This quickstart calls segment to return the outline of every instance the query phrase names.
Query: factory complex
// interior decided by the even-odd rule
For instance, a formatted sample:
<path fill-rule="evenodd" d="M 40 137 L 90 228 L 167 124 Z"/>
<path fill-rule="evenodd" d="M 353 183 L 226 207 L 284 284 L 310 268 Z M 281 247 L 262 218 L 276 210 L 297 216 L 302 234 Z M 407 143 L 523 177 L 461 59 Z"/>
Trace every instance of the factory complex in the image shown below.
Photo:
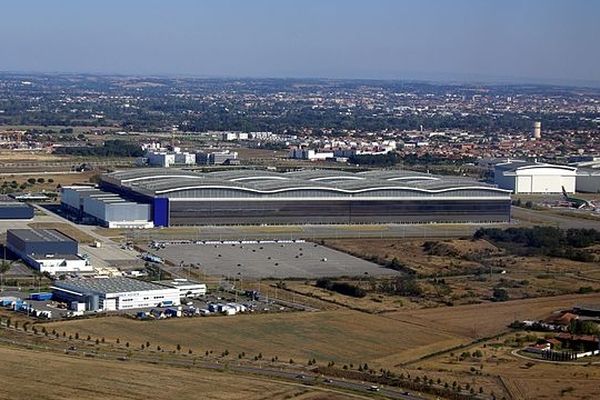
<path fill-rule="evenodd" d="M 510 220 L 510 191 L 469 179 L 457 177 L 446 177 L 403 170 L 375 170 L 357 173 L 335 170 L 301 170 L 282 173 L 265 170 L 242 169 L 204 173 L 172 169 L 158 169 L 146 168 L 109 173 L 101 177 L 97 196 L 116 196 L 131 204 L 132 209 L 140 205 L 148 205 L 150 214 L 148 220 L 155 226 L 204 225 L 283 224 L 358 224 L 381 223 L 467 223 L 506 222 Z M 63 207 L 76 209 L 81 202 L 70 200 L 66 194 Z"/>
<path fill-rule="evenodd" d="M 112 311 L 155 307 L 176 306 L 180 305 L 180 289 L 168 287 L 154 283 L 142 281 L 124 277 L 75 279 L 54 282 L 52 287 L 53 297 L 69 304 L 71 309 L 78 311 Z"/>
<path fill-rule="evenodd" d="M 7 239 L 6 244 L 7 248 L 32 267 L 42 273 L 48 273 L 51 275 L 57 275 L 71 273 L 92 272 L 93 268 L 86 259 L 78 254 L 78 243 L 74 240 L 61 233 L 56 230 L 50 229 L 9 229 L 7 232 Z"/>

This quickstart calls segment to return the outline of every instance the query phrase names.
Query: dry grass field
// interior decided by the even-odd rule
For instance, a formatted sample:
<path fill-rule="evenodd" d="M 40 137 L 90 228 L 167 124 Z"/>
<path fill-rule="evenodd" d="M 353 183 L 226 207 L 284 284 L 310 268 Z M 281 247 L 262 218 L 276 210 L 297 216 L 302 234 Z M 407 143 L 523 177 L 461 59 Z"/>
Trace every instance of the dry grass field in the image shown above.
<path fill-rule="evenodd" d="M 337 307 L 344 307 L 371 313 L 377 313 L 398 311 L 419 308 L 421 308 L 428 303 L 425 301 L 416 302 L 407 297 L 386 295 L 370 292 L 364 297 L 360 298 L 344 295 L 324 289 L 316 287 L 314 282 L 296 281 L 286 281 L 286 288 L 302 295 L 306 298 L 312 298 Z M 364 281 L 350 280 L 343 281 L 365 288 L 368 286 L 368 282 Z M 281 291 L 279 293 L 286 293 Z"/>
<path fill-rule="evenodd" d="M 308 359 L 316 358 L 320 362 L 334 361 L 339 364 L 368 362 L 372 366 L 392 368 L 433 353 L 469 343 L 475 339 L 497 335 L 507 330 L 507 325 L 516 319 L 539 319 L 558 309 L 571 307 L 576 304 L 600 302 L 600 294 L 559 296 L 553 298 L 531 299 L 487 304 L 402 311 L 376 315 L 355 311 L 332 311 L 252 315 L 241 315 L 233 317 L 215 317 L 145 322 L 116 317 L 49 323 L 47 327 L 73 334 L 78 333 L 82 336 L 104 337 L 111 342 L 119 338 L 122 343 L 128 341 L 135 347 L 147 341 L 167 349 L 174 349 L 179 343 L 184 349 L 191 348 L 197 353 L 212 350 L 217 353 L 227 350 L 233 355 L 243 352 L 250 356 L 261 353 L 268 358 L 276 356 L 282 360 L 291 358 L 300 363 L 306 363 Z"/>
<path fill-rule="evenodd" d="M 483 240 L 435 240 L 429 242 L 429 247 L 424 246 L 427 241 L 422 239 L 341 239 L 324 241 L 326 245 L 362 258 L 384 263 L 397 258 L 401 264 L 417 273 L 420 277 L 443 277 L 444 283 L 437 286 L 427 279 L 421 279 L 420 284 L 425 296 L 418 301 L 425 306 L 430 306 L 432 301 L 442 304 L 462 305 L 490 301 L 494 287 L 503 287 L 512 299 L 554 296 L 574 293 L 583 288 L 600 291 L 600 266 L 593 262 L 578 262 L 565 259 L 536 256 L 527 257 L 512 255 Z M 389 305 L 385 307 L 373 304 L 374 311 L 389 309 Z M 494 271 L 493 275 L 488 275 L 489 267 Z"/>
<path fill-rule="evenodd" d="M 152 400 L 170 398 L 174 399 L 261 400 L 271 399 L 276 400 L 290 399 L 305 400 L 341 400 L 353 397 L 332 393 L 314 388 L 307 388 L 293 383 L 273 382 L 253 377 L 236 375 L 205 370 L 194 370 L 128 362 L 90 360 L 49 353 L 0 347 L 0 374 L 4 382 L 0 388 L 0 400 L 27 399 L 77 399 L 81 400 L 128 399 Z"/>
<path fill-rule="evenodd" d="M 423 245 L 426 240 L 396 239 L 337 239 L 335 240 L 325 240 L 325 245 L 366 259 L 379 259 L 384 262 L 393 260 L 395 258 L 421 275 L 431 275 L 455 273 L 469 270 L 478 266 L 477 262 L 464 260 L 463 257 L 473 253 L 486 252 L 496 255 L 500 251 L 488 242 L 482 240 L 476 241 L 455 239 L 443 241 L 447 251 L 443 253 L 438 249 L 438 255 L 434 255 L 424 250 Z"/>
<path fill-rule="evenodd" d="M 578 364 L 544 363 L 540 362 L 536 363 L 513 355 L 514 348 L 504 344 L 504 340 L 514 336 L 511 334 L 506 337 L 473 346 L 467 349 L 462 349 L 454 354 L 447 354 L 412 365 L 413 368 L 431 371 L 445 381 L 469 382 L 473 385 L 483 386 L 486 392 L 494 391 L 500 399 L 503 396 L 516 400 L 543 399 L 551 400 L 559 398 L 564 399 L 590 400 L 600 398 L 600 367 L 587 365 L 585 362 Z M 459 358 L 459 353 L 465 351 L 472 353 L 477 350 L 481 351 L 482 358 L 469 357 L 465 359 Z M 497 379 L 488 379 L 492 377 Z"/>
<path fill-rule="evenodd" d="M 33 162 L 50 161 L 60 161 L 64 159 L 64 158 L 53 154 L 41 151 L 19 151 L 3 149 L 4 150 L 0 150 L 0 162 L 18 162 L 29 161 Z"/>
<path fill-rule="evenodd" d="M 313 358 L 323 363 L 332 360 L 338 363 L 367 363 L 386 367 L 465 342 L 464 338 L 430 329 L 425 334 L 421 326 L 354 311 L 326 311 L 328 312 L 243 315 L 232 317 L 213 317 L 198 319 L 184 319 L 150 322 L 133 321 L 119 317 L 51 323 L 47 327 L 74 334 L 78 332 L 81 336 L 104 337 L 108 340 L 130 341 L 134 347 L 146 341 L 159 344 L 164 348 L 173 349 L 179 343 L 184 349 L 191 348 L 197 353 L 212 350 L 217 354 L 227 349 L 233 356 L 243 351 L 250 356 L 260 353 L 267 358 L 276 356 L 283 361 L 291 358 L 300 363 L 304 363 Z"/>
<path fill-rule="evenodd" d="M 554 311 L 561 309 L 568 308 L 580 303 L 600 303 L 600 293 L 585 295 L 568 295 L 545 298 L 528 299 L 503 302 L 468 305 L 452 307 L 443 307 L 390 313 L 384 314 L 387 318 L 419 325 L 426 329 L 432 328 L 443 331 L 449 334 L 467 337 L 474 339 L 496 335 L 505 330 L 508 324 L 517 319 L 540 319 Z"/>

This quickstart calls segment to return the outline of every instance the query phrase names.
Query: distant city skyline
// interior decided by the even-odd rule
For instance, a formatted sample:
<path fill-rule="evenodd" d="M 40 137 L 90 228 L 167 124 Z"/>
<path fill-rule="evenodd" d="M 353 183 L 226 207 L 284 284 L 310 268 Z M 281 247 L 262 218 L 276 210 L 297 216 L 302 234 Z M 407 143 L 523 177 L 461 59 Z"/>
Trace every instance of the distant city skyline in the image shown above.
<path fill-rule="evenodd" d="M 520 83 L 546 83 L 600 86 L 599 24 L 600 2 L 546 0 L 488 2 L 463 0 L 447 1 L 438 0 L 408 1 L 380 0 L 375 1 L 309 0 L 291 2 L 268 0 L 244 1 L 239 0 L 205 1 L 178 0 L 165 2 L 155 0 L 118 2 L 111 0 L 95 3 L 68 0 L 52 2 L 26 0 L 3 4 L 3 22 L 0 26 L 0 36 L 4 38 L 0 60 L 0 71 L 19 72 L 56 72 L 214 77 L 380 79 Z"/>

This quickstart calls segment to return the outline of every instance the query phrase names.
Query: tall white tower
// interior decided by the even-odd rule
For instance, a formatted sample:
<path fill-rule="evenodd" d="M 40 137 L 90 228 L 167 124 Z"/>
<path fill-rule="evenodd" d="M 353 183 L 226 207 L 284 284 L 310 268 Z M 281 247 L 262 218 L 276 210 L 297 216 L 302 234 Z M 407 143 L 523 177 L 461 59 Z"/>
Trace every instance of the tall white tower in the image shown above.
<path fill-rule="evenodd" d="M 535 121 L 533 127 L 533 138 L 536 139 L 541 139 L 541 122 L 539 121 Z"/>

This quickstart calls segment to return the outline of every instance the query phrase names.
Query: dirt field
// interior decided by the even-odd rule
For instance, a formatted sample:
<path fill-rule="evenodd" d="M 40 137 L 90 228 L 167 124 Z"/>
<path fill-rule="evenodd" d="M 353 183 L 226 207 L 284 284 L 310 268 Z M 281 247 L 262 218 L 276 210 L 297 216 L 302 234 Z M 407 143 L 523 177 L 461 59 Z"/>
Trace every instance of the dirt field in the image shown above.
<path fill-rule="evenodd" d="M 92 400 L 105 399 L 163 399 L 167 398 L 180 399 L 250 400 L 269 399 L 280 400 L 292 398 L 300 400 L 343 400 L 351 396 L 339 395 L 290 383 L 272 382 L 258 378 L 201 370 L 196 371 L 185 369 L 141 364 L 91 360 L 64 356 L 56 354 L 0 347 L 0 374 L 5 382 L 0 389 L 0 398 L 6 400 L 31 398 L 42 399 L 88 399 Z"/>
<path fill-rule="evenodd" d="M 561 308 L 568 308 L 580 303 L 600 303 L 600 293 L 595 293 L 588 295 L 570 295 L 545 298 L 519 300 L 513 301 L 451 307 L 445 307 L 388 313 L 384 315 L 388 318 L 420 325 L 424 328 L 432 327 L 450 334 L 472 338 L 488 337 L 502 332 L 513 321 L 519 319 L 540 319 Z"/>
<path fill-rule="evenodd" d="M 118 318 L 105 318 L 92 320 L 51 323 L 49 327 L 81 335 L 102 336 L 108 340 L 120 338 L 121 342 L 141 343 L 147 340 L 164 348 L 173 348 L 178 344 L 202 353 L 209 349 L 218 352 L 228 350 L 233 355 L 244 351 L 249 355 L 261 353 L 268 358 L 276 356 L 280 359 L 292 359 L 300 363 L 306 363 L 308 359 L 315 358 L 320 362 L 353 363 L 367 362 L 374 365 L 389 366 L 464 342 L 464 338 L 441 333 L 433 329 L 424 335 L 421 326 L 353 311 L 332 311 L 327 312 L 256 315 L 229 317 L 213 317 L 197 319 L 185 319 L 150 322 L 141 322 Z"/>

